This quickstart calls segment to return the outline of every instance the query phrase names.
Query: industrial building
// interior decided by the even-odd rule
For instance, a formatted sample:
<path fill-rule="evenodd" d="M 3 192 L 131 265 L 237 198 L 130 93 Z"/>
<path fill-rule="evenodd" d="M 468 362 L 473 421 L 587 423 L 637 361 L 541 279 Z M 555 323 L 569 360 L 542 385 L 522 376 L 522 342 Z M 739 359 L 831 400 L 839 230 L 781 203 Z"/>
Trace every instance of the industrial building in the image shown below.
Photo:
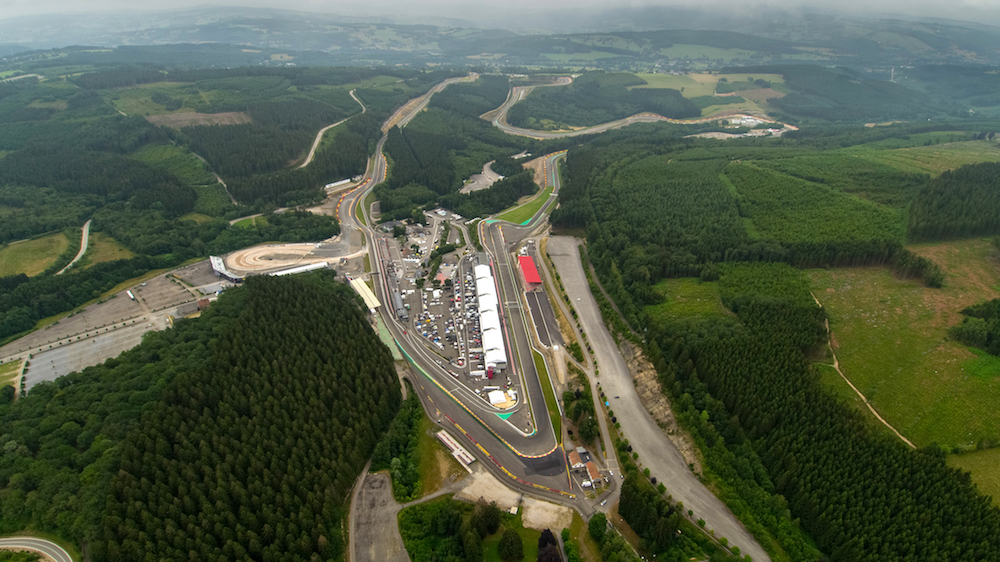
<path fill-rule="evenodd" d="M 503 371 L 507 369 L 508 361 L 499 314 L 499 304 L 496 294 L 496 285 L 490 267 L 486 265 L 478 265 L 473 268 L 476 280 L 476 289 L 480 318 L 480 326 L 482 337 L 482 347 L 488 377 L 492 378 L 493 371 Z"/>

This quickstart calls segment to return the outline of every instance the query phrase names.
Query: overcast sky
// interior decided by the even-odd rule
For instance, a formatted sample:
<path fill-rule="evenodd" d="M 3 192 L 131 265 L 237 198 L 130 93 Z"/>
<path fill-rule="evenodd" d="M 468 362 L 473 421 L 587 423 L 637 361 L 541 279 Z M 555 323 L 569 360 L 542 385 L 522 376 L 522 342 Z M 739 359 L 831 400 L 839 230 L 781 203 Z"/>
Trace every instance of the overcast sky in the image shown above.
<path fill-rule="evenodd" d="M 205 6 L 248 6 L 323 12 L 346 15 L 403 14 L 420 10 L 423 14 L 471 18 L 502 10 L 506 12 L 570 9 L 578 13 L 582 9 L 604 10 L 619 5 L 638 7 L 654 5 L 665 5 L 725 9 L 729 4 L 746 11 L 749 2 L 733 0 L 677 0 L 661 2 L 653 0 L 380 0 L 300 0 L 293 2 L 276 0 L 144 0 L 137 2 L 133 0 L 0 0 L 0 18 L 53 13 L 113 13 L 122 11 L 151 10 L 163 10 Z M 765 0 L 755 4 L 773 7 L 811 6 L 861 14 L 884 13 L 947 18 L 1000 25 L 1000 0 L 835 0 Z"/>

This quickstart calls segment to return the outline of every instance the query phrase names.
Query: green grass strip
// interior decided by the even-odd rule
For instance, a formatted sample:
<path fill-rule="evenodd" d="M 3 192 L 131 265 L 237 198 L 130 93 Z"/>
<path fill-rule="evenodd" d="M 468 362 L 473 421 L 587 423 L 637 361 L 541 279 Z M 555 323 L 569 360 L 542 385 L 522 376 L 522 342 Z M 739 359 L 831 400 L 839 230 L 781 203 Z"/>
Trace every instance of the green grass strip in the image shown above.
<path fill-rule="evenodd" d="M 557 440 L 561 441 L 561 417 L 547 369 L 543 357 L 536 351 L 532 350 L 533 357 L 537 373 L 538 373 L 544 396 L 546 405 Z"/>

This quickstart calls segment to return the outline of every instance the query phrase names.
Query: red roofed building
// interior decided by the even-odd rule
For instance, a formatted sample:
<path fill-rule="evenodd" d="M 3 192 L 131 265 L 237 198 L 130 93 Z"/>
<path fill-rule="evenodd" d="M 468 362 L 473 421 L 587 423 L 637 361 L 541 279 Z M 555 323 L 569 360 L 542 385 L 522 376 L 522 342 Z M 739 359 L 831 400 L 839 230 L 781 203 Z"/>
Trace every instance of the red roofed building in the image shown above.
<path fill-rule="evenodd" d="M 596 464 L 592 461 L 586 463 L 586 467 L 590 478 L 594 487 L 603 486 L 603 481 L 599 471 Z"/>
<path fill-rule="evenodd" d="M 519 256 L 518 258 L 521 271 L 525 282 L 526 290 L 531 290 L 541 285 L 542 281 L 534 262 L 530 256 Z"/>

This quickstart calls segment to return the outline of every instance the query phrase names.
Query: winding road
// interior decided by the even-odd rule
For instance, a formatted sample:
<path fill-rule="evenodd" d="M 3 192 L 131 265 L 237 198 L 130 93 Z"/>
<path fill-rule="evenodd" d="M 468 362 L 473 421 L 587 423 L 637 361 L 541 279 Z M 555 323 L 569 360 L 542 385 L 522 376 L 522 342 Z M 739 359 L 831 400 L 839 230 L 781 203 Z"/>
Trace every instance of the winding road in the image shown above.
<path fill-rule="evenodd" d="M 7 538 L 0 538 L 0 549 L 17 550 L 28 550 L 40 553 L 52 559 L 56 562 L 73 562 L 72 557 L 60 546 L 50 541 L 44 539 L 29 537 L 11 537 Z"/>
<path fill-rule="evenodd" d="M 411 358 L 418 376 L 413 380 L 418 395 L 431 418 L 455 431 L 460 439 L 473 441 L 472 452 L 508 486 L 577 509 L 587 517 L 597 509 L 581 495 L 569 496 L 565 467 L 555 464 L 562 453 L 552 430 L 531 356 L 530 340 L 509 251 L 539 227 L 558 197 L 551 196 L 524 226 L 491 219 L 479 222 L 480 241 L 489 250 L 507 314 L 505 321 L 516 355 L 511 358 L 527 384 L 535 424 L 539 431 L 529 436 L 505 427 L 489 414 L 478 413 L 457 402 L 462 393 L 450 375 L 428 351 L 408 333 L 389 310 L 384 310 L 383 319 L 400 349 Z M 581 321 L 596 347 L 594 353 L 603 374 L 599 380 L 609 394 L 628 400 L 614 408 L 625 430 L 640 453 L 641 462 L 666 484 L 674 498 L 696 512 L 719 537 L 725 537 L 758 562 L 771 560 L 725 505 L 708 490 L 689 469 L 681 454 L 643 407 L 633 385 L 630 372 L 608 332 L 586 281 L 574 240 L 571 252 L 565 240 L 549 246 L 564 281 L 571 298 L 582 300 L 574 304 L 582 314 Z M 338 212 L 343 227 L 361 230 L 371 253 L 375 291 L 381 302 L 391 302 L 381 244 L 385 237 L 357 219 L 357 208 L 374 186 L 384 180 L 386 162 L 382 152 L 386 136 L 381 137 L 363 184 L 346 196 Z M 430 95 L 461 79 L 452 79 L 433 88 L 419 103 L 410 103 L 385 123 L 405 124 L 426 105 Z M 551 183 L 558 193 L 558 162 L 566 153 L 558 153 L 545 156 L 546 183 Z M 639 116 L 593 128 L 589 132 L 602 131 L 640 120 L 661 121 L 662 117 Z M 507 108 L 522 97 L 514 92 L 508 98 Z M 506 111 L 499 111 L 493 123 L 498 124 Z"/>
<path fill-rule="evenodd" d="M 481 117 L 490 118 L 493 125 L 508 134 L 544 140 L 572 137 L 601 133 L 611 130 L 625 127 L 632 124 L 662 122 L 688 125 L 709 123 L 723 119 L 750 117 L 766 122 L 770 122 L 781 125 L 790 130 L 797 130 L 796 127 L 758 116 L 753 116 L 740 113 L 722 114 L 696 119 L 677 119 L 665 117 L 651 112 L 640 113 L 626 118 L 601 124 L 568 131 L 545 131 L 516 127 L 509 124 L 506 119 L 507 113 L 512 106 L 521 101 L 537 86 L 515 86 L 511 90 L 506 101 L 497 109 L 486 113 Z M 570 84 L 571 80 L 564 80 L 554 84 L 549 84 L 544 86 L 557 86 Z"/>
<path fill-rule="evenodd" d="M 311 163 L 320 144 L 323 136 L 325 132 L 344 123 L 359 114 L 354 114 L 344 119 L 321 129 L 317 134 L 311 147 L 307 157 L 303 163 L 298 166 L 299 169 L 303 168 Z M 353 89 L 349 91 L 350 96 L 361 106 L 362 110 L 360 114 L 364 114 L 367 110 L 365 106 L 355 94 L 355 90 Z"/>
<path fill-rule="evenodd" d="M 80 260 L 87 250 L 89 241 L 89 233 L 92 220 L 88 220 L 83 226 L 82 231 L 80 248 L 77 254 L 72 261 L 54 275 L 60 275 L 73 266 L 76 262 Z"/>

